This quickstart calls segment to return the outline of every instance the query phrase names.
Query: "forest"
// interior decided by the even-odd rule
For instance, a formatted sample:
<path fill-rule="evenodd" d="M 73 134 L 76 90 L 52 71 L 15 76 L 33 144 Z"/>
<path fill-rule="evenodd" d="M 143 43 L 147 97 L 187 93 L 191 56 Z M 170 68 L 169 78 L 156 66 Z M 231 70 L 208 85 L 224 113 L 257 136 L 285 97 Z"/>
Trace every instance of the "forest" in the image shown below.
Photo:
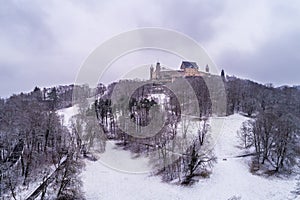
<path fill-rule="evenodd" d="M 43 200 L 50 197 L 54 199 L 77 199 L 81 199 L 80 181 L 76 176 L 79 174 L 83 164 L 80 158 L 80 154 L 78 144 L 78 137 L 74 136 L 74 132 L 69 130 L 62 122 L 61 117 L 57 114 L 57 110 L 64 107 L 71 106 L 74 85 L 49 88 L 42 90 L 37 87 L 31 92 L 27 94 L 14 95 L 6 99 L 0 99 L 0 196 L 4 199 L 12 198 L 17 199 L 16 195 L 20 192 L 21 189 L 25 190 L 29 189 L 30 184 L 37 182 L 43 182 L 42 186 L 37 189 L 31 196 L 22 198 L 31 199 L 35 199 L 39 194 Z M 83 86 L 78 86 L 78 89 L 85 90 Z"/>
<path fill-rule="evenodd" d="M 17 199 L 16 194 L 22 190 L 32 189 L 33 193 L 25 199 L 62 199 L 85 199 L 81 189 L 81 181 L 78 175 L 84 167 L 84 159 L 96 159 L 93 154 L 104 152 L 106 141 L 111 140 L 125 150 L 144 155 L 150 158 L 154 175 L 160 176 L 164 182 L 176 182 L 182 185 L 190 185 L 202 178 L 209 178 L 216 160 L 214 153 L 214 136 L 210 134 L 210 120 L 212 116 L 225 116 L 237 113 L 247 116 L 249 120 L 244 123 L 237 135 L 240 139 L 240 145 L 252 158 L 252 163 L 249 169 L 252 173 L 273 175 L 278 173 L 293 174 L 299 167 L 300 152 L 299 148 L 300 142 L 299 124 L 300 112 L 300 92 L 299 87 L 275 87 L 270 84 L 265 85 L 231 76 L 225 76 L 223 72 L 222 76 L 177 78 L 173 83 L 155 83 L 147 81 L 127 80 L 121 80 L 106 86 L 100 83 L 95 89 L 85 85 L 77 85 L 61 86 L 41 89 L 37 86 L 32 92 L 17 94 L 5 99 L 0 99 L 0 196 Z M 59 110 L 76 105 L 79 112 L 71 118 L 70 125 L 65 124 L 63 118 L 57 114 Z M 37 186 L 35 190 L 31 188 L 34 183 L 43 183 Z"/>

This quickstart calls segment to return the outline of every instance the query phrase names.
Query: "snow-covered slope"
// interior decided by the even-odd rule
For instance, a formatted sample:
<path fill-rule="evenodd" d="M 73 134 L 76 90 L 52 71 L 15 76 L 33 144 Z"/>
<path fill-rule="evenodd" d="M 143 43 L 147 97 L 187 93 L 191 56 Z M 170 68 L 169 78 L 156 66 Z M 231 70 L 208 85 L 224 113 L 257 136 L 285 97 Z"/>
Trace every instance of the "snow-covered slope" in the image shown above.
<path fill-rule="evenodd" d="M 235 156 L 242 154 L 242 151 L 238 148 L 239 140 L 237 136 L 237 131 L 241 126 L 243 121 L 247 120 L 247 118 L 237 114 L 225 118 L 219 139 L 215 147 L 215 152 L 219 162 L 215 166 L 211 178 L 207 181 L 203 181 L 196 186 L 199 190 L 204 191 L 202 197 L 199 199 L 228 199 L 234 196 L 239 197 L 244 200 L 279 200 L 288 199 L 290 196 L 290 192 L 296 183 L 292 180 L 285 180 L 277 178 L 272 178 L 268 179 L 253 175 L 249 171 L 249 167 L 246 158 L 235 158 Z M 189 192 L 193 192 L 194 198 L 199 191 L 192 190 Z"/>
<path fill-rule="evenodd" d="M 82 174 L 83 184 L 86 198 L 90 200 L 95 200 L 99 199 L 108 200 L 120 199 L 127 200 L 151 200 L 163 200 L 168 199 L 181 200 L 185 199 L 194 200 L 227 200 L 234 197 L 244 200 L 277 200 L 292 199 L 290 192 L 296 184 L 294 180 L 275 178 L 264 178 L 250 174 L 246 158 L 234 158 L 234 156 L 242 154 L 241 150 L 236 147 L 238 143 L 237 132 L 241 125 L 247 118 L 237 114 L 231 116 L 222 118 L 214 118 L 212 121 L 212 132 L 220 138 L 216 142 L 215 151 L 218 161 L 213 170 L 213 173 L 210 178 L 201 180 L 191 187 L 183 187 L 160 182 L 160 177 L 155 177 L 151 176 L 147 173 L 135 174 L 117 171 L 109 167 L 109 163 L 103 164 L 101 159 L 95 162 L 90 161 L 86 161 L 86 167 Z M 105 153 L 99 156 L 100 157 L 117 161 L 118 159 L 123 158 L 119 161 L 120 169 L 123 165 L 130 166 L 134 166 L 138 169 L 147 169 L 147 158 L 133 158 L 133 155 L 129 152 L 115 148 L 114 145 L 108 145 Z"/>
<path fill-rule="evenodd" d="M 78 107 L 76 104 L 75 106 L 67 108 L 61 109 L 57 111 L 58 115 L 59 115 L 63 118 L 63 122 L 65 126 L 68 126 L 70 122 L 71 117 L 77 114 L 78 112 Z"/>

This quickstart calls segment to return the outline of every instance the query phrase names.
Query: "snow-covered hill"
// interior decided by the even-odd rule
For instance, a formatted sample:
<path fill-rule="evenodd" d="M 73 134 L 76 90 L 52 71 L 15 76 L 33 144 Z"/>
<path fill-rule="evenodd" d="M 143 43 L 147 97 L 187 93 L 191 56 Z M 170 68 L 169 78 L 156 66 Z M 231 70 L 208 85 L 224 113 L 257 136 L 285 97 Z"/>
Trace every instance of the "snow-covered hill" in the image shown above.
<path fill-rule="evenodd" d="M 273 200 L 296 199 L 290 192 L 295 186 L 297 182 L 293 179 L 285 179 L 273 177 L 269 179 L 253 175 L 249 172 L 248 158 L 233 158 L 243 153 L 237 146 L 239 144 L 237 136 L 237 131 L 241 126 L 243 121 L 247 120 L 247 118 L 238 114 L 227 117 L 216 118 L 212 119 L 212 132 L 219 136 L 216 142 L 215 151 L 218 161 L 213 169 L 213 173 L 209 179 L 203 179 L 191 187 L 185 187 L 164 183 L 162 183 L 160 177 L 152 176 L 148 173 L 135 174 L 118 171 L 108 166 L 110 162 L 103 164 L 103 160 L 107 161 L 112 160 L 117 162 L 123 170 L 125 166 L 132 168 L 133 166 L 137 169 L 147 171 L 148 162 L 147 158 L 136 157 L 129 152 L 119 149 L 112 142 L 107 146 L 106 152 L 100 155 L 100 159 L 96 162 L 90 161 L 86 161 L 86 167 L 82 174 L 83 186 L 87 200 L 96 200 L 100 199 L 107 200 L 121 199 L 126 200 L 145 200 L 149 199 L 162 200 L 168 199 L 181 200 L 187 199 L 192 200 L 226 200 L 231 199 L 254 200 Z"/>

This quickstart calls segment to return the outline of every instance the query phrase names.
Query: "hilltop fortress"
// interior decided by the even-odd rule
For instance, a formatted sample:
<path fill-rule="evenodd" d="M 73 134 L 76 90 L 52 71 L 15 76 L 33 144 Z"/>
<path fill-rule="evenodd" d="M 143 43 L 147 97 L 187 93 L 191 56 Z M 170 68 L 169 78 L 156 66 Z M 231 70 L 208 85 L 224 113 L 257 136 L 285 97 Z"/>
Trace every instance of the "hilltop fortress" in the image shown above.
<path fill-rule="evenodd" d="M 173 82 L 174 79 L 181 77 L 200 76 L 209 76 L 210 74 L 208 65 L 205 66 L 205 71 L 199 71 L 199 66 L 194 62 L 187 61 L 183 61 L 181 65 L 179 70 L 173 70 L 167 69 L 161 66 L 159 62 L 158 61 L 155 68 L 155 70 L 153 66 L 150 67 L 150 80 L 154 80 L 166 82 Z"/>

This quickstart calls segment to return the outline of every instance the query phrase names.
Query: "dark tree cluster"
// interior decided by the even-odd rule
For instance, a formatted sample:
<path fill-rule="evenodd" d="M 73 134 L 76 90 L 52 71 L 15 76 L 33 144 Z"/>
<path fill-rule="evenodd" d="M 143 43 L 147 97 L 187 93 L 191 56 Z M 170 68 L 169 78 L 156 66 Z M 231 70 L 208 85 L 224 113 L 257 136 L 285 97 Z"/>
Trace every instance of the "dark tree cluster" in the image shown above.
<path fill-rule="evenodd" d="M 71 134 L 67 128 L 62 124 L 62 120 L 55 111 L 59 108 L 57 90 L 52 88 L 51 92 L 46 94 L 46 100 L 44 99 L 42 91 L 36 87 L 33 92 L 26 94 L 14 95 L 7 99 L 0 99 L 0 196 L 16 199 L 16 194 L 20 192 L 20 188 L 28 187 L 33 182 L 41 182 L 53 173 L 53 167 L 56 172 L 52 182 L 44 185 L 39 194 L 43 193 L 41 199 L 49 198 L 49 195 L 57 197 L 62 196 L 70 188 L 68 184 L 64 184 L 57 196 L 53 195 L 55 188 L 63 182 L 67 181 L 67 178 L 61 178 L 65 175 L 60 171 L 68 169 L 68 180 L 73 179 L 79 171 L 71 170 L 74 166 L 66 165 L 63 169 L 58 166 L 71 154 L 74 156 L 67 158 L 68 162 L 77 162 L 76 158 L 76 149 Z M 74 193 L 74 197 L 79 195 Z"/>
<path fill-rule="evenodd" d="M 184 184 L 192 184 L 196 177 L 209 176 L 209 169 L 215 161 L 213 154 L 209 149 L 208 125 L 204 116 L 209 116 L 211 113 L 211 103 L 208 90 L 203 79 L 189 78 L 176 80 L 167 87 L 163 84 L 155 84 L 146 82 L 122 81 L 113 84 L 109 86 L 105 95 L 95 101 L 95 110 L 101 126 L 107 138 L 117 140 L 124 148 L 136 153 L 141 153 L 150 156 L 152 164 L 157 174 L 161 174 L 163 181 L 171 181 L 175 179 Z M 189 117 L 197 117 L 201 126 L 198 133 L 198 137 L 188 137 L 187 130 L 191 128 Z M 164 121 L 160 130 L 152 135 L 152 133 L 141 132 L 142 127 L 148 126 L 153 120 Z M 182 81 L 187 82 L 190 86 L 190 91 L 183 87 Z M 130 132 L 141 133 L 148 137 L 137 137 Z M 165 95 L 162 103 L 155 95 Z M 183 119 L 180 112 L 191 114 Z M 178 132 L 178 124 L 183 123 L 182 131 Z M 175 90 L 180 96 L 182 102 L 178 102 L 178 97 L 174 93 Z M 130 128 L 127 122 L 133 122 L 134 126 Z M 196 115 L 195 108 L 199 108 L 200 112 Z M 195 94 L 196 100 L 190 97 Z M 161 116 L 157 113 L 165 113 Z M 178 155 L 174 152 L 180 152 Z"/>
<path fill-rule="evenodd" d="M 282 112 L 291 113 L 298 117 L 300 116 L 300 91 L 295 87 L 290 87 L 286 86 L 275 88 L 271 85 L 265 85 L 259 84 L 249 80 L 245 80 L 234 77 L 227 77 L 227 79 L 224 83 L 226 89 L 227 99 L 227 114 L 229 115 L 235 112 L 241 112 L 245 114 L 250 117 L 262 111 L 272 110 L 275 112 Z"/>
<path fill-rule="evenodd" d="M 205 81 L 202 77 L 188 77 L 187 79 L 188 81 L 191 85 L 193 89 L 193 93 L 194 91 L 196 96 L 197 97 L 200 111 L 200 117 L 204 116 L 208 116 L 212 114 L 212 103 L 207 85 Z"/>

